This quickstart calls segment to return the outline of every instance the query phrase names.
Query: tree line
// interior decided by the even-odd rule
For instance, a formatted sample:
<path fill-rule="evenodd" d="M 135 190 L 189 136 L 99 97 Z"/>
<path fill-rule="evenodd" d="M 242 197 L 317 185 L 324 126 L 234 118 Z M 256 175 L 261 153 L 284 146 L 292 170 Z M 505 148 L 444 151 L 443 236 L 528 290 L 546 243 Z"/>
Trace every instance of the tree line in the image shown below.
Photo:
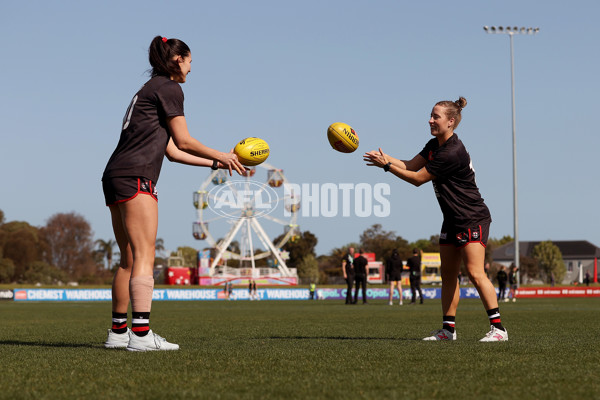
<path fill-rule="evenodd" d="M 110 282 L 112 274 L 104 268 L 103 260 L 94 249 L 93 235 L 91 227 L 84 217 L 76 213 L 57 213 L 50 217 L 45 226 L 35 227 L 24 221 L 14 221 L 6 222 L 4 214 L 0 209 L 0 283 L 19 283 L 64 284 L 72 282 L 95 284 Z"/>
<path fill-rule="evenodd" d="M 94 241 L 91 227 L 84 217 L 76 213 L 57 213 L 50 217 L 45 226 L 36 227 L 22 221 L 5 221 L 4 213 L 0 209 L 0 283 L 23 283 L 58 284 L 70 282 L 93 284 L 111 283 L 113 273 L 120 263 L 120 255 L 113 239 L 99 239 Z M 410 242 L 398 235 L 393 231 L 387 231 L 379 224 L 374 224 L 359 235 L 359 241 L 331 250 L 327 255 L 317 255 L 315 251 L 318 239 L 312 232 L 304 231 L 281 248 L 289 253 L 288 267 L 297 269 L 298 275 L 304 282 L 316 282 L 322 284 L 337 282 L 342 275 L 341 260 L 349 247 L 375 254 L 378 261 L 386 261 L 396 249 L 402 259 L 409 259 L 414 247 L 426 252 L 439 252 L 439 235 L 433 235 L 429 238 Z M 549 283 L 553 278 L 560 283 L 566 272 L 560 251 L 550 242 L 542 242 L 534 251 L 534 257 L 521 257 L 521 274 L 534 279 L 541 277 Z M 509 235 L 499 239 L 490 239 L 486 248 L 486 260 L 491 266 L 489 273 L 492 278 L 500 265 L 493 263 L 492 254 L 495 248 L 513 241 Z M 187 267 L 197 266 L 197 250 L 190 247 L 179 247 L 171 256 L 181 254 Z M 169 254 L 164 254 L 164 241 L 159 238 L 156 242 L 156 264 L 166 265 Z M 257 262 L 258 267 L 268 266 L 266 258 Z M 238 245 L 234 241 L 230 246 L 232 251 Z M 273 241 L 281 240 L 281 235 Z M 464 276 L 467 272 L 462 266 Z"/>

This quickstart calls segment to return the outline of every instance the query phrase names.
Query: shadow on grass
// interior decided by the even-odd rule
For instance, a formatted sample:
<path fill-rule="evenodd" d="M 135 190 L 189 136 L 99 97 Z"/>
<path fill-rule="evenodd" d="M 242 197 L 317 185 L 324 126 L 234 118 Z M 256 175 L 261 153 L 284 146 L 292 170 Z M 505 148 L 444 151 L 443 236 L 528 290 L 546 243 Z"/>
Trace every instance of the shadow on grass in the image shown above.
<path fill-rule="evenodd" d="M 392 338 L 380 337 L 357 337 L 335 336 L 268 336 L 270 337 L 256 338 L 254 339 L 260 339 L 289 340 L 337 340 L 342 341 L 346 340 L 351 341 L 382 340 L 395 341 L 393 340 L 404 341 L 422 341 L 422 338 L 400 338 L 396 337 Z"/>
<path fill-rule="evenodd" d="M 60 342 L 54 343 L 35 341 L 4 340 L 0 342 L 0 346 L 22 346 L 37 347 L 60 348 L 100 348 L 104 349 L 104 346 L 100 344 L 69 343 Z"/>

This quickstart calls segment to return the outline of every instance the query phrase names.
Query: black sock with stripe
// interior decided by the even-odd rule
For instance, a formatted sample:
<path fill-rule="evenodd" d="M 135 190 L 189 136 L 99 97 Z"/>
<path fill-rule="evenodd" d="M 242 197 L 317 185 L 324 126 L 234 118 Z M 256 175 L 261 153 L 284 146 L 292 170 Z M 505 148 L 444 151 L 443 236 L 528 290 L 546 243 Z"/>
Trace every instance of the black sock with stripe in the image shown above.
<path fill-rule="evenodd" d="M 112 312 L 112 325 L 111 329 L 113 333 L 122 334 L 127 332 L 127 313 L 122 313 Z"/>
<path fill-rule="evenodd" d="M 455 331 L 455 316 L 443 316 L 443 329 L 444 329 L 452 333 L 456 332 Z"/>
<path fill-rule="evenodd" d="M 150 312 L 132 312 L 132 326 L 131 331 L 138 336 L 146 336 L 150 330 L 149 326 L 149 322 Z"/>
<path fill-rule="evenodd" d="M 502 324 L 501 321 L 499 310 L 499 308 L 495 308 L 493 309 L 487 310 L 488 317 L 491 325 L 497 328 L 498 329 L 505 331 L 505 329 Z"/>

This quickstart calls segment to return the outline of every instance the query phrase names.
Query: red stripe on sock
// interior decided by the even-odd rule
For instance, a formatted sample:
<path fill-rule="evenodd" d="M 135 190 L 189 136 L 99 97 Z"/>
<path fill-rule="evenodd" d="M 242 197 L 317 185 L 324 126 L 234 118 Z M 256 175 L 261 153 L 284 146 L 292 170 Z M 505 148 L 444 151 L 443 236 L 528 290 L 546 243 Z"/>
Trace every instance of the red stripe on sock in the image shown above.
<path fill-rule="evenodd" d="M 112 327 L 113 330 L 118 329 L 123 329 L 127 327 L 127 323 L 122 323 L 124 324 L 116 325 L 118 324 L 113 324 Z"/>
<path fill-rule="evenodd" d="M 132 327 L 131 330 L 135 332 L 140 332 L 149 331 L 149 326 L 143 326 L 141 327 Z"/>
<path fill-rule="evenodd" d="M 490 319 L 490 322 L 493 323 L 500 323 L 501 321 L 501 319 L 499 318 L 493 318 L 495 319 Z"/>

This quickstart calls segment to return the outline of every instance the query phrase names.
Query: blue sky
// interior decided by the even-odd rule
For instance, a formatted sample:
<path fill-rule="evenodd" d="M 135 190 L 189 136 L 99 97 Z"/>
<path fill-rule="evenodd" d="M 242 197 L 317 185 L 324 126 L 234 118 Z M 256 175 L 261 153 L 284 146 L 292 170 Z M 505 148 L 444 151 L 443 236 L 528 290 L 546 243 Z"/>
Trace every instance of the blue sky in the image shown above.
<path fill-rule="evenodd" d="M 57 3 L 44 1 L 4 2 L 0 14 L 2 91 L 0 97 L 0 207 L 9 221 L 22 220 L 41 227 L 55 212 L 78 212 L 90 222 L 96 238 L 112 238 L 108 209 L 104 205 L 99 177 L 118 140 L 121 121 L 131 97 L 147 79 L 147 48 L 154 35 L 181 38 L 192 48 L 192 71 L 184 85 L 186 116 L 191 134 L 210 147 L 227 151 L 245 136 L 259 136 L 271 144 L 270 164 L 283 169 L 287 180 L 296 183 L 389 183 L 391 210 L 389 217 L 300 217 L 297 224 L 319 237 L 318 255 L 356 241 L 365 229 L 376 223 L 412 242 L 439 233 L 442 218 L 430 183 L 418 189 L 362 162 L 362 153 L 379 147 L 399 159 L 413 158 L 429 139 L 428 116 L 435 101 L 465 97 L 468 101 L 458 133 L 472 156 L 480 189 L 494 217 L 490 237 L 513 236 L 510 59 L 508 36 L 484 34 L 483 25 L 539 26 L 539 35 L 514 37 L 520 240 L 588 240 L 600 246 L 597 150 L 600 146 L 595 120 L 597 95 L 600 91 L 597 22 L 600 6 L 596 1 L 401 1 L 160 1 L 94 2 L 66 0 Z M 209 170 L 165 162 L 159 183 L 159 233 L 169 250 L 182 245 L 200 248 L 205 244 L 193 239 L 190 228 L 196 217 L 191 194 L 206 180 Z M 331 150 L 325 135 L 328 124 L 339 121 L 349 123 L 360 136 L 360 149 L 349 155 Z M 274 238 L 283 231 L 277 227 L 267 233 Z"/>

